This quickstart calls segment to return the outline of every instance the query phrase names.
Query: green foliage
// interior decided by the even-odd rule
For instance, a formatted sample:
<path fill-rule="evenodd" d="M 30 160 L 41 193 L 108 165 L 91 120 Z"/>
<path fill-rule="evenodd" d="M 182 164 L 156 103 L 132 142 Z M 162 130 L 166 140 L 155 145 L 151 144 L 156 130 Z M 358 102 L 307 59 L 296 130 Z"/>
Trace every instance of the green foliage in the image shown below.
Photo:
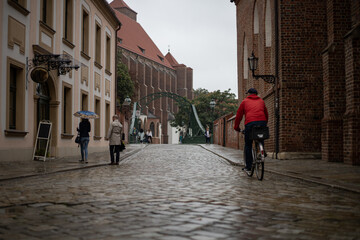
<path fill-rule="evenodd" d="M 119 102 L 118 102 L 121 106 L 123 103 L 125 98 L 128 96 L 133 99 L 134 92 L 134 88 L 135 90 L 134 84 L 130 76 L 127 66 L 120 61 L 118 61 L 117 70 L 117 98 Z"/>
<path fill-rule="evenodd" d="M 179 127 L 179 128 L 183 126 L 188 124 L 190 119 L 190 115 L 189 115 L 191 112 L 189 108 L 191 106 L 184 104 L 178 104 L 176 103 L 179 109 L 177 114 L 175 114 L 175 119 L 169 123 L 173 127 Z"/>
<path fill-rule="evenodd" d="M 236 95 L 234 93 L 230 93 L 231 89 L 229 89 L 223 92 L 219 90 L 212 92 L 202 88 L 197 88 L 199 89 L 194 90 L 194 98 L 191 102 L 196 107 L 200 122 L 202 123 L 204 127 L 209 126 L 212 132 L 212 124 L 214 120 L 220 117 L 230 113 L 236 113 L 238 106 L 237 98 L 235 99 Z M 171 125 L 175 127 L 176 126 L 183 126 L 183 124 L 187 124 L 189 121 L 189 111 L 188 107 L 180 107 L 179 112 L 175 115 L 175 119 Z M 214 110 L 210 107 L 210 103 L 213 98 L 216 103 Z"/>

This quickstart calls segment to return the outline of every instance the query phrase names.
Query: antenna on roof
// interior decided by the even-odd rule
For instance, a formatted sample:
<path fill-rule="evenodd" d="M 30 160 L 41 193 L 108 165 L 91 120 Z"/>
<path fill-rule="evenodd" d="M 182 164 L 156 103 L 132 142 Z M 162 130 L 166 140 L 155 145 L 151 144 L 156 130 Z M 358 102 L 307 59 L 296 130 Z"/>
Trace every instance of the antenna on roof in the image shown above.
<path fill-rule="evenodd" d="M 168 45 L 168 52 L 170 52 L 170 45 Z"/>

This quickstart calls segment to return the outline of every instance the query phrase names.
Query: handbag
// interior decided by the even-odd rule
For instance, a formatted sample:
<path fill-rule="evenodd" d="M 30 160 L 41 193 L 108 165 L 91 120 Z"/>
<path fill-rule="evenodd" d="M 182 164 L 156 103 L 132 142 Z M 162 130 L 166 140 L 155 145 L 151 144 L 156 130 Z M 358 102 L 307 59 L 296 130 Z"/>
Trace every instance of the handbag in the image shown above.
<path fill-rule="evenodd" d="M 79 133 L 75 139 L 75 143 L 80 144 L 81 142 L 80 135 Z"/>

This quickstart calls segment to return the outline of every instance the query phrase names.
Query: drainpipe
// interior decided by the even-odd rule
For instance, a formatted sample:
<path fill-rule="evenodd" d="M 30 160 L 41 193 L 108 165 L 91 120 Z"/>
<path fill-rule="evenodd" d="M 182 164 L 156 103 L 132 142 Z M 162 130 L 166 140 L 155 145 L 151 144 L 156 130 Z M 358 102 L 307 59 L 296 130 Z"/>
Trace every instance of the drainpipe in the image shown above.
<path fill-rule="evenodd" d="M 115 75 L 114 73 L 115 79 L 115 113 L 113 114 L 117 114 L 117 74 L 118 58 L 117 42 L 117 38 L 118 32 L 119 31 L 121 27 L 121 22 L 118 27 L 115 32 L 116 32 L 115 37 Z"/>
<path fill-rule="evenodd" d="M 279 104 L 279 25 L 278 21 L 279 21 L 278 0 L 274 0 L 275 16 L 275 77 L 276 75 L 275 82 L 275 138 L 276 136 L 275 142 L 276 140 L 275 145 L 276 159 L 278 159 L 279 147 L 279 127 L 280 123 Z"/>

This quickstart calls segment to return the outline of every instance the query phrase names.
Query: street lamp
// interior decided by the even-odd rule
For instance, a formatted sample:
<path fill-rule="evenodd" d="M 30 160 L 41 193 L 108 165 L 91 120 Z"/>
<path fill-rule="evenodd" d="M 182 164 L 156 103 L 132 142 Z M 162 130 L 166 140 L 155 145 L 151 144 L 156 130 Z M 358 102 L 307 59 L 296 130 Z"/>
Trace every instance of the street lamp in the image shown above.
<path fill-rule="evenodd" d="M 273 75 L 255 75 L 255 70 L 257 69 L 258 65 L 258 58 L 256 57 L 255 56 L 253 51 L 252 54 L 248 59 L 249 65 L 249 67 L 252 72 L 252 76 L 256 79 L 262 78 L 265 82 L 275 84 L 275 76 Z"/>
<path fill-rule="evenodd" d="M 214 99 L 212 99 L 209 104 L 210 104 L 210 108 L 212 109 L 212 132 L 214 132 L 214 119 L 215 121 L 214 116 L 214 110 L 216 103 Z M 211 143 L 213 143 L 213 133 L 211 136 Z"/>
<path fill-rule="evenodd" d="M 214 99 L 213 98 L 210 102 L 210 108 L 213 109 L 215 108 L 216 103 Z"/>
<path fill-rule="evenodd" d="M 124 100 L 124 103 L 122 103 L 126 106 L 130 105 L 131 103 L 131 97 L 130 99 L 128 95 Z"/>
<path fill-rule="evenodd" d="M 249 67 L 252 72 L 252 75 L 255 79 L 262 78 L 265 82 L 275 84 L 276 79 L 274 75 L 255 75 L 255 70 L 257 69 L 258 65 L 258 58 L 256 57 L 255 56 L 253 51 L 251 55 L 248 59 Z M 276 157 L 277 159 L 278 147 L 279 125 L 280 123 L 279 102 L 279 93 L 277 85 L 275 88 L 275 97 L 274 101 L 275 113 L 275 126 L 276 144 L 275 142 L 276 148 Z"/>
<path fill-rule="evenodd" d="M 123 114 L 124 120 L 123 119 L 124 123 L 124 125 L 126 120 L 129 120 L 129 116 L 127 115 L 131 112 L 130 111 L 131 97 L 130 99 L 128 95 L 124 100 L 123 105 L 122 103 L 121 109 Z M 130 133 L 128 136 L 128 142 L 130 142 Z M 129 134 L 131 131 L 131 129 L 129 129 Z M 128 125 L 130 125 L 129 123 Z"/>

